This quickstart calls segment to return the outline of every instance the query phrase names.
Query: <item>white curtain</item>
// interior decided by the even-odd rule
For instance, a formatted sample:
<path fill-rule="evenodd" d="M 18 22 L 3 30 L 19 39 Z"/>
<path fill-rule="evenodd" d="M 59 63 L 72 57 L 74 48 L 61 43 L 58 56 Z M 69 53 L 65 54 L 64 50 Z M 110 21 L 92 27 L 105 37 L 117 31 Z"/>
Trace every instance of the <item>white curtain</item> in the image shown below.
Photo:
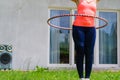
<path fill-rule="evenodd" d="M 69 50 L 68 47 L 69 45 L 68 44 L 69 36 L 68 38 L 69 31 L 67 30 L 62 30 L 51 27 L 50 30 L 50 64 L 54 64 L 65 63 L 65 61 L 66 59 L 62 58 L 62 57 L 61 53 L 65 53 L 66 49 Z M 52 20 L 51 23 L 58 26 L 69 27 L 70 25 L 70 18 L 62 17 L 64 18 L 57 18 Z M 50 13 L 50 17 L 57 15 L 64 14 L 68 14 L 71 12 L 67 10 L 51 10 Z M 68 58 L 67 58 L 68 61 L 70 59 Z M 69 53 L 69 52 L 70 51 L 66 52 Z"/>
<path fill-rule="evenodd" d="M 52 28 L 51 26 L 50 31 L 50 63 L 59 63 L 60 61 L 59 56 L 60 58 L 60 54 L 59 43 L 59 30 L 55 28 Z M 55 25 L 58 25 L 59 27 L 60 23 L 60 19 L 54 19 L 56 20 L 52 20 L 51 23 Z M 56 15 L 58 15 L 60 13 L 56 11 L 51 11 L 51 16 Z"/>
<path fill-rule="evenodd" d="M 117 13 L 115 12 L 101 12 L 100 11 L 99 16 L 101 16 L 107 19 L 109 24 L 108 23 L 108 27 L 107 25 L 106 27 L 99 30 L 99 63 L 102 64 L 117 64 Z M 105 24 L 101 21 L 100 20 L 99 25 Z"/>

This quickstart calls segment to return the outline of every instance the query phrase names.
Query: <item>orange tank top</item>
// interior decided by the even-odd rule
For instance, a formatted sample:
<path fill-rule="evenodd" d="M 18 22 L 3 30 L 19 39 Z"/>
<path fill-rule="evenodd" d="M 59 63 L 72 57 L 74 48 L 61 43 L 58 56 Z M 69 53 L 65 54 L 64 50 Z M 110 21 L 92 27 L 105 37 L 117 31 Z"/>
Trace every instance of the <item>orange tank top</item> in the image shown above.
<path fill-rule="evenodd" d="M 80 2 L 78 6 L 77 7 L 77 14 L 83 14 L 95 16 L 96 14 L 96 0 L 90 0 L 89 2 L 86 0 L 80 0 Z M 76 16 L 76 18 L 73 24 L 73 25 L 78 26 L 90 27 L 94 27 L 95 25 L 95 23 L 94 18 L 88 17 Z"/>

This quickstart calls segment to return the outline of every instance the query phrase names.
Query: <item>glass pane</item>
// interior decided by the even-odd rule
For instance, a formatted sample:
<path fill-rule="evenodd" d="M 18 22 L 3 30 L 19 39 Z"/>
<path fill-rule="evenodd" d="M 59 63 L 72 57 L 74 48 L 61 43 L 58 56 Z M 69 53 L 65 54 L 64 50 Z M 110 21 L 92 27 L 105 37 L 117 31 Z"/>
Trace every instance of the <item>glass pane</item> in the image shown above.
<path fill-rule="evenodd" d="M 50 63 L 53 64 L 60 64 L 69 63 L 69 30 L 61 30 L 56 28 L 50 27 Z M 58 18 L 51 20 L 51 23 L 58 26 L 69 27 L 70 25 L 70 17 L 60 17 L 62 18 Z M 64 14 L 70 14 L 70 11 L 66 10 L 51 10 L 50 13 L 50 17 L 57 15 Z"/>
<path fill-rule="evenodd" d="M 107 19 L 109 24 L 108 25 L 107 27 L 100 29 L 99 30 L 99 63 L 102 64 L 117 64 L 117 13 L 115 12 L 100 12 L 99 15 Z M 101 21 L 98 23 L 101 25 L 104 23 Z"/>

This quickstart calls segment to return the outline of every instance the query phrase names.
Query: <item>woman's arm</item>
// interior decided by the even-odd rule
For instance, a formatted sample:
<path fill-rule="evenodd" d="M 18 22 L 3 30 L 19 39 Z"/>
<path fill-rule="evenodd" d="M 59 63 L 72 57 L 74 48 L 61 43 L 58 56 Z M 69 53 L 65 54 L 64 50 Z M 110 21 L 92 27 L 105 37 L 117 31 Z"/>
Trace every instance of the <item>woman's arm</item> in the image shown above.
<path fill-rule="evenodd" d="M 80 0 L 70 0 L 73 1 L 75 4 L 76 2 L 77 7 L 78 5 Z"/>

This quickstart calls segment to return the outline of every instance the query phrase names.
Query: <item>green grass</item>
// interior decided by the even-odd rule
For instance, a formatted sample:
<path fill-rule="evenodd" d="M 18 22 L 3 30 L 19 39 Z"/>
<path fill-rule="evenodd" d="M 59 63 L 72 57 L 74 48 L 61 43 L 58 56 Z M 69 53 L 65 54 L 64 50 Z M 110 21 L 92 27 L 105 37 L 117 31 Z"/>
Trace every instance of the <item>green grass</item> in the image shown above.
<path fill-rule="evenodd" d="M 16 70 L 12 71 L 14 70 L 8 71 L 0 71 L 0 80 L 79 80 L 78 77 L 77 71 L 75 70 L 48 70 L 41 68 L 36 69 L 38 70 L 30 71 L 14 71 Z M 115 72 L 111 71 L 93 71 L 91 75 L 91 80 L 120 80 L 120 71 Z"/>

